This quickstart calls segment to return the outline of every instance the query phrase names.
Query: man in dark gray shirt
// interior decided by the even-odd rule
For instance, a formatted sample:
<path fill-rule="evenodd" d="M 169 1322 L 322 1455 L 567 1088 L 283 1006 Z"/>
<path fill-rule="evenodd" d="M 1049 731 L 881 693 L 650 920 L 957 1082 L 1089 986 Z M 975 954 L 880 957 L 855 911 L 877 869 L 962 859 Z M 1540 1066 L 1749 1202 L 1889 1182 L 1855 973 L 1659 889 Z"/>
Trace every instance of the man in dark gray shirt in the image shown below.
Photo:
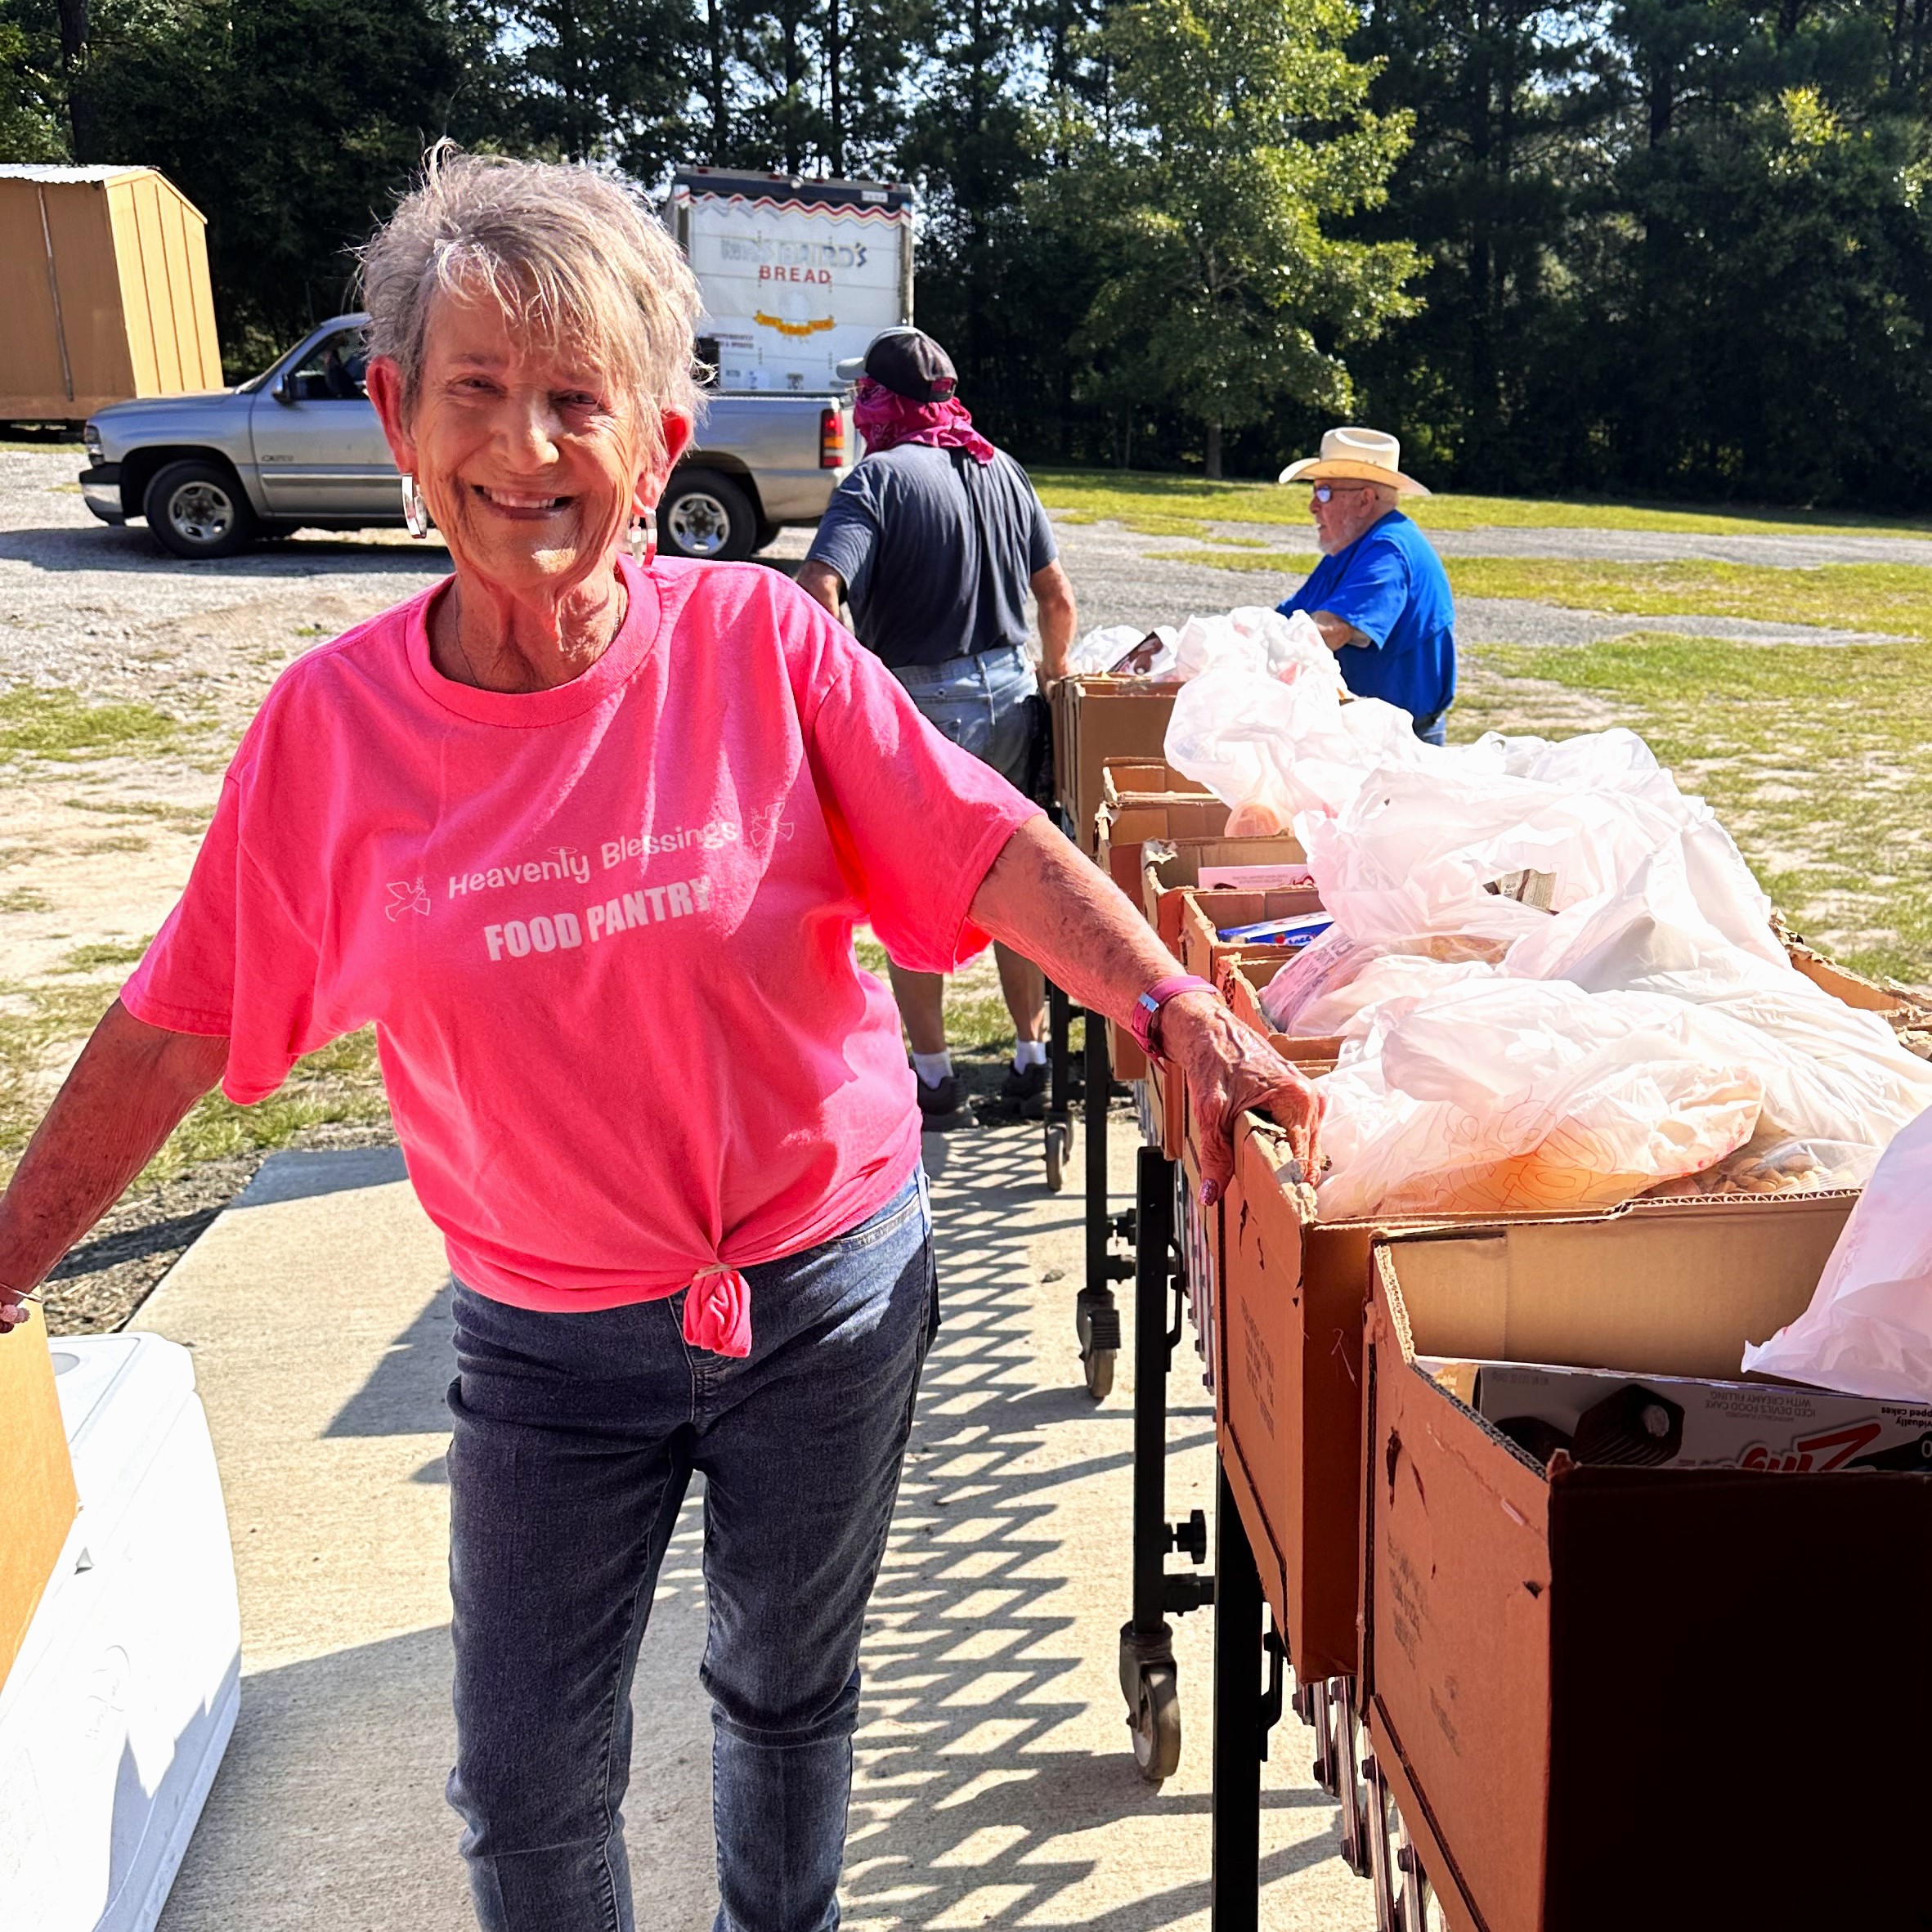
<path fill-rule="evenodd" d="M 855 634 L 898 675 L 924 715 L 948 737 L 1024 788 L 1033 737 L 1033 710 L 1026 702 L 1041 684 L 1063 675 L 1077 621 L 1074 602 L 1045 512 L 1023 468 L 979 435 L 954 394 L 957 377 L 943 348 L 920 330 L 890 330 L 872 343 L 858 383 L 854 415 L 868 452 L 834 494 L 797 581 L 836 616 L 849 601 Z M 893 963 L 890 977 L 912 1047 L 921 1111 L 931 1117 L 957 1112 L 964 1095 L 944 1041 L 942 975 L 908 971 Z M 1002 1095 L 1030 1111 L 1042 1100 L 1047 1080 L 1043 981 L 1037 966 L 1002 946 L 996 949 L 1002 986 L 1016 1030 L 1015 1058 Z M 1028 590 L 1038 603 L 1043 659 L 1038 681 L 1026 650 Z"/>

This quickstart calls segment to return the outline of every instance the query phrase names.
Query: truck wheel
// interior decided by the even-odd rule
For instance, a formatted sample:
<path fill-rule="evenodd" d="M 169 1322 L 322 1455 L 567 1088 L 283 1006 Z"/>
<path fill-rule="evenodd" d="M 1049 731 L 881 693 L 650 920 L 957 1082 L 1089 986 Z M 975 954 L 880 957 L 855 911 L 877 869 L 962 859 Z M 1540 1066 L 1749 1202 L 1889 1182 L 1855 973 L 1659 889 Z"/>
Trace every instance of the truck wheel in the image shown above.
<path fill-rule="evenodd" d="M 741 484 L 718 473 L 695 470 L 675 476 L 659 507 L 660 546 L 667 554 L 705 561 L 741 561 L 751 557 L 757 540 L 758 518 L 748 495 Z"/>
<path fill-rule="evenodd" d="M 152 478 L 144 498 L 144 509 L 151 533 L 164 547 L 183 558 L 205 559 L 230 556 L 248 548 L 255 536 L 256 521 L 249 502 L 232 473 L 217 463 L 191 459 L 166 465 Z"/>

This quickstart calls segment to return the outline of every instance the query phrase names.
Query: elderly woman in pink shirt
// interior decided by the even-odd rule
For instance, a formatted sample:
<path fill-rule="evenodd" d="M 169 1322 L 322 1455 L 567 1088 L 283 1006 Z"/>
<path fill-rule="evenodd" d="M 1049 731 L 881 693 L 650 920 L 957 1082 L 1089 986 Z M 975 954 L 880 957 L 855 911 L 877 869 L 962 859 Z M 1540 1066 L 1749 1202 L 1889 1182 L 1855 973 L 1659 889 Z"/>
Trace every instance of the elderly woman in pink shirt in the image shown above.
<path fill-rule="evenodd" d="M 76 1064 L 0 1204 L 0 1337 L 31 1290 L 215 1082 L 242 1104 L 272 1094 L 300 1055 L 373 1023 L 397 1132 L 457 1281 L 450 1484 L 459 1758 L 451 1782 L 479 1920 L 491 1932 L 607 1932 L 633 1925 L 620 1809 L 629 1767 L 631 1674 L 666 1541 L 693 1471 L 703 1471 L 720 1913 L 726 1932 L 814 1932 L 835 1925 L 864 1607 L 877 1570 L 937 1299 L 912 1083 L 890 993 L 857 966 L 852 934 L 865 921 L 904 966 L 945 972 L 996 938 L 1042 964 L 1078 1000 L 1138 1029 L 1188 1079 L 1213 1184 L 1239 1109 L 1268 1105 L 1312 1152 L 1310 1090 L 1198 983 L 1184 983 L 1136 911 L 1002 779 L 926 725 L 889 672 L 778 572 L 655 561 L 654 504 L 693 427 L 693 281 L 661 230 L 616 188 L 582 169 L 444 157 L 366 250 L 371 388 L 417 527 L 425 506 L 449 543 L 453 576 L 303 657 L 279 679 L 238 750 L 186 894 Z"/>

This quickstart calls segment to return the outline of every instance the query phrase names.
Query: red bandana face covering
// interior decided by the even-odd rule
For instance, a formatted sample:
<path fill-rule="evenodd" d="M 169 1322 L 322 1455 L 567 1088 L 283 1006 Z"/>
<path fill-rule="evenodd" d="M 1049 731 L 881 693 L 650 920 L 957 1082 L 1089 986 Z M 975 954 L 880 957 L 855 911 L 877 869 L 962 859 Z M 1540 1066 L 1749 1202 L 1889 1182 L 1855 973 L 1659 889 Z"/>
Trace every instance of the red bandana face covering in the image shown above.
<path fill-rule="evenodd" d="M 970 414 L 954 398 L 923 405 L 903 397 L 868 378 L 859 379 L 854 410 L 854 424 L 864 438 L 868 454 L 909 443 L 964 450 L 982 465 L 991 462 L 994 447 L 973 428 Z"/>

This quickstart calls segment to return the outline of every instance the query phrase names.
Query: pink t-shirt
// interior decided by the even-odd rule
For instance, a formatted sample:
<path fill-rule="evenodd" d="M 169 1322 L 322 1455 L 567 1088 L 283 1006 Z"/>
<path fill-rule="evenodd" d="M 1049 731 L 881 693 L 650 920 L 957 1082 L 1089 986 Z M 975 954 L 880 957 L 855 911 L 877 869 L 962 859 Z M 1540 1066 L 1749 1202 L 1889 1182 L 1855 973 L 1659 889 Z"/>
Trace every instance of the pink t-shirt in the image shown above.
<path fill-rule="evenodd" d="M 186 893 L 123 992 L 128 1010 L 150 1024 L 231 1039 L 224 1091 L 242 1104 L 272 1094 L 298 1057 L 373 1020 L 394 1119 L 415 1187 L 461 1280 L 504 1302 L 543 1309 L 595 1309 L 672 1293 L 709 1266 L 747 1265 L 803 1250 L 864 1220 L 904 1184 L 919 1157 L 919 1117 L 892 996 L 855 962 L 854 926 L 867 920 L 896 961 L 914 969 L 950 970 L 985 945 L 968 908 L 994 857 L 1037 807 L 924 722 L 890 673 L 782 575 L 757 565 L 624 564 L 630 610 L 607 654 L 579 679 L 536 694 L 491 693 L 444 679 L 430 665 L 425 614 L 442 585 L 303 657 L 278 680 L 236 754 Z"/>

